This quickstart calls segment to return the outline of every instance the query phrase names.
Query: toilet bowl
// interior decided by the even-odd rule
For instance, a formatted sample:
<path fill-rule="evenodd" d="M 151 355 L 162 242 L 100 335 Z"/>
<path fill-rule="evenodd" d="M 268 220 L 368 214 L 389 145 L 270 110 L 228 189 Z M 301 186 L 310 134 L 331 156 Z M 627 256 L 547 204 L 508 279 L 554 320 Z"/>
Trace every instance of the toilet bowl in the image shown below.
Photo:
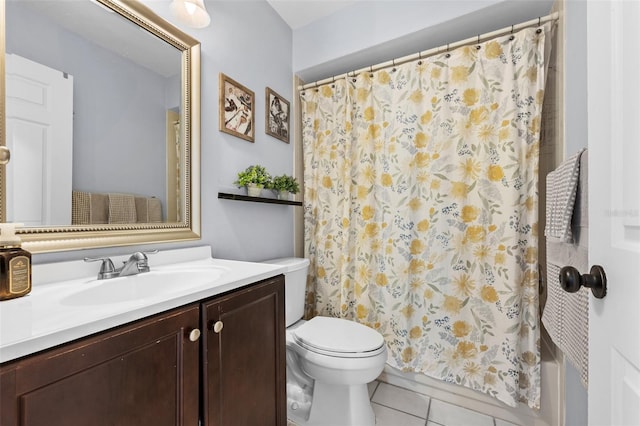
<path fill-rule="evenodd" d="M 382 335 L 369 327 L 349 320 L 319 316 L 306 321 L 302 320 L 308 263 L 307 259 L 288 258 L 265 261 L 286 266 L 285 279 L 285 289 L 287 364 L 287 417 L 300 426 L 366 426 L 375 424 L 375 418 L 369 399 L 367 384 L 376 379 L 383 369 L 387 358 L 387 351 Z"/>

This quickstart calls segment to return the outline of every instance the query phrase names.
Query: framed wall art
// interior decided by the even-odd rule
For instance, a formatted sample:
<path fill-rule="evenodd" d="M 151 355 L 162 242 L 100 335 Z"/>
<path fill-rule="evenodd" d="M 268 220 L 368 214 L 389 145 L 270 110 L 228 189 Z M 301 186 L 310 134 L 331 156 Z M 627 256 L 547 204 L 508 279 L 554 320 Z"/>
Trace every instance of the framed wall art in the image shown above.
<path fill-rule="evenodd" d="M 254 142 L 255 127 L 255 97 L 254 92 L 220 72 L 219 79 L 219 130 L 250 142 Z"/>
<path fill-rule="evenodd" d="M 290 136 L 290 105 L 288 101 L 271 89 L 268 86 L 265 91 L 265 133 L 278 139 L 289 144 Z"/>

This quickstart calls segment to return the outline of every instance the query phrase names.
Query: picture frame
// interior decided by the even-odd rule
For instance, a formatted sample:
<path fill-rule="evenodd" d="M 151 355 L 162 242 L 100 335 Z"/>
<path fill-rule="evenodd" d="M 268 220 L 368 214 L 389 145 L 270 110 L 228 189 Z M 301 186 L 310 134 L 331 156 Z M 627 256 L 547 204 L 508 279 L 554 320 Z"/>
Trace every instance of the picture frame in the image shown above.
<path fill-rule="evenodd" d="M 254 142 L 255 136 L 255 95 L 253 91 L 222 73 L 219 73 L 219 130 L 250 142 Z"/>
<path fill-rule="evenodd" d="M 267 86 L 265 92 L 265 133 L 286 143 L 290 143 L 290 103 L 277 93 Z"/>

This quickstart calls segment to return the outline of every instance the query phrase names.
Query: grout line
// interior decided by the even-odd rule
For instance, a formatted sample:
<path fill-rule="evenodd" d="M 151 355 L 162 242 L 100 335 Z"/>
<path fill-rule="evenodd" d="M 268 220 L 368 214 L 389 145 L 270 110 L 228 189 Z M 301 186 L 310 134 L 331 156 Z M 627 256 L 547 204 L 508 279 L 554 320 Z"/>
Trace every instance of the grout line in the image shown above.
<path fill-rule="evenodd" d="M 371 402 L 380 385 L 380 382 L 378 381 L 376 381 L 376 384 L 372 393 L 369 399 L 370 399 Z"/>
<path fill-rule="evenodd" d="M 425 420 L 425 425 L 428 418 L 424 418 L 420 416 L 401 410 L 395 407 L 390 406 L 379 402 L 373 402 L 371 403 L 376 404 L 382 407 L 384 407 L 400 413 L 402 413 L 416 418 Z"/>

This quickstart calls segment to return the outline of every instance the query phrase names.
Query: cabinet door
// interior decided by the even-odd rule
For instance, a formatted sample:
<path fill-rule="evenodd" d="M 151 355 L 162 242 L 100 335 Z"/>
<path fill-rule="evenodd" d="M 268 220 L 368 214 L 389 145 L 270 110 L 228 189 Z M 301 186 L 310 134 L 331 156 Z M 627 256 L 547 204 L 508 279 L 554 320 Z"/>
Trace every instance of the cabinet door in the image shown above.
<path fill-rule="evenodd" d="M 203 413 L 206 426 L 266 426 L 275 425 L 282 426 L 286 424 L 285 333 L 284 302 L 284 277 L 278 276 L 203 304 L 203 323 L 206 327 L 203 343 Z"/>
<path fill-rule="evenodd" d="M 199 326 L 199 305 L 172 311 L 62 346 L 0 367 L 0 425 L 5 426 L 131 426 L 198 425 L 199 361 L 199 341 L 192 342 L 188 334 Z"/>

